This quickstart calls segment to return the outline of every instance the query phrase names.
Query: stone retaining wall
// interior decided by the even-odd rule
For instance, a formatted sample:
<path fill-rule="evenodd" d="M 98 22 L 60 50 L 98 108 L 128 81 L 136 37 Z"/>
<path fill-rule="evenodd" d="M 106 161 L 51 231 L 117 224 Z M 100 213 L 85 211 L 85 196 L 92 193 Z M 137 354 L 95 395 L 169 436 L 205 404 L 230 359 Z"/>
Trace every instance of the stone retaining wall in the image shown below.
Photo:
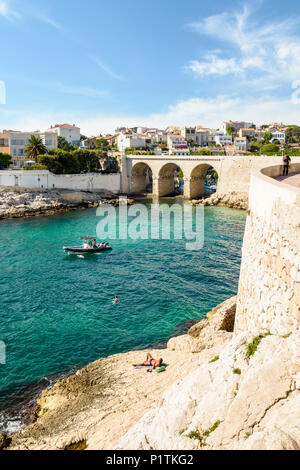
<path fill-rule="evenodd" d="M 300 190 L 283 182 L 275 181 L 274 177 L 281 175 L 281 166 L 273 166 L 253 173 L 250 186 L 249 199 L 249 213 L 247 221 L 243 246 L 241 271 L 236 315 L 235 332 L 266 329 L 279 334 L 288 334 L 300 326 Z M 295 163 L 291 169 L 292 172 L 300 172 L 300 163 Z"/>

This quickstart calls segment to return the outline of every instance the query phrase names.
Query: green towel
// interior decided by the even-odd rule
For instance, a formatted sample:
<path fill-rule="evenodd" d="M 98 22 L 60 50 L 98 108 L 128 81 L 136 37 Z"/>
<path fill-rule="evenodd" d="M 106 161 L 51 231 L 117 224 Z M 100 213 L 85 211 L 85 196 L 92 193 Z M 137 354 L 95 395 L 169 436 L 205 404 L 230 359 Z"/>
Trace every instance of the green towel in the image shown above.
<path fill-rule="evenodd" d="M 159 373 L 162 372 L 166 370 L 167 366 L 166 364 L 163 364 L 158 368 L 155 370 Z"/>

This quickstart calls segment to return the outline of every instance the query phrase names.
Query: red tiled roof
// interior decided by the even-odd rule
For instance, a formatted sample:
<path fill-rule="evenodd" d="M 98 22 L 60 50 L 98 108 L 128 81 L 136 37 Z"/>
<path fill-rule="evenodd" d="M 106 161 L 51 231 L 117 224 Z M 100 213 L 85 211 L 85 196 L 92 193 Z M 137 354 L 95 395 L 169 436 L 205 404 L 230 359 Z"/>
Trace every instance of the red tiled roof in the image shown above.
<path fill-rule="evenodd" d="M 80 129 L 77 126 L 73 125 L 66 124 L 62 124 L 60 125 L 56 125 L 52 127 L 51 128 L 51 129 L 62 128 L 62 127 L 65 128 L 75 128 Z"/>

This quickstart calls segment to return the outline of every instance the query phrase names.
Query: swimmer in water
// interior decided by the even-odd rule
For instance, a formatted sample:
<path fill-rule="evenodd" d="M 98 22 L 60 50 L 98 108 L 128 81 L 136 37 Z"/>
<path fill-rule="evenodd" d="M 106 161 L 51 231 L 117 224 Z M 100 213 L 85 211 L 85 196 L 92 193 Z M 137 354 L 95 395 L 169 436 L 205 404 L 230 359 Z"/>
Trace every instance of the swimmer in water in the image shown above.
<path fill-rule="evenodd" d="M 113 301 L 114 305 L 115 304 L 119 303 L 119 299 L 117 295 Z"/>

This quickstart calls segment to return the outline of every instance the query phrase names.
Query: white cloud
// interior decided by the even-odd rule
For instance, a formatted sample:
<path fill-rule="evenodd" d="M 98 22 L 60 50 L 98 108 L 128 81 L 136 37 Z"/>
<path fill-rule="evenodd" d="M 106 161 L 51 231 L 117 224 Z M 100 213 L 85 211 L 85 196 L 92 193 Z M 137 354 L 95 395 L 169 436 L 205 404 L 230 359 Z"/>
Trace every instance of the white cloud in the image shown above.
<path fill-rule="evenodd" d="M 218 128 L 222 121 L 229 119 L 251 121 L 260 124 L 275 122 L 283 122 L 287 124 L 300 124 L 299 118 L 300 114 L 300 104 L 293 104 L 291 99 L 274 99 L 268 96 L 259 99 L 240 97 L 218 96 L 212 99 L 194 98 L 169 106 L 165 112 L 148 115 L 120 115 L 82 114 L 75 112 L 58 113 L 53 112 L 41 114 L 37 114 L 4 108 L 0 108 L 1 121 L 6 128 L 12 128 L 27 131 L 38 129 L 43 130 L 49 128 L 51 124 L 58 122 L 66 122 L 75 123 L 81 127 L 83 133 L 87 135 L 94 135 L 113 132 L 116 127 L 143 125 L 153 127 L 165 128 L 170 125 L 200 125 Z"/>
<path fill-rule="evenodd" d="M 50 17 L 45 14 L 41 13 L 36 13 L 35 16 L 40 20 L 49 25 L 55 29 L 61 31 L 65 31 L 65 28 L 59 23 Z"/>
<path fill-rule="evenodd" d="M 8 20 L 19 20 L 29 18 L 35 18 L 49 25 L 57 30 L 64 31 L 64 27 L 59 23 L 48 15 L 42 11 L 40 11 L 31 7 L 26 6 L 26 9 L 21 3 L 21 7 L 18 8 L 19 11 L 17 11 L 17 8 L 12 6 L 14 0 L 0 0 L 0 16 L 2 16 Z"/>
<path fill-rule="evenodd" d="M 116 73 L 109 67 L 102 62 L 98 57 L 91 55 L 88 57 L 100 68 L 106 73 L 111 76 L 111 77 L 121 81 L 122 80 L 124 80 L 124 78 L 120 75 Z"/>
<path fill-rule="evenodd" d="M 300 67 L 299 18 L 295 17 L 273 22 L 261 22 L 259 12 L 253 7 L 246 4 L 242 10 L 232 13 L 225 12 L 221 14 L 210 16 L 199 22 L 190 24 L 190 29 L 219 41 L 223 46 L 223 50 L 217 54 L 213 54 L 204 61 L 193 60 L 186 67 L 198 76 L 209 75 L 217 75 L 240 74 L 246 81 L 248 72 L 256 73 L 256 79 L 264 80 L 264 89 L 269 85 L 289 82 L 300 77 Z M 228 44 L 232 52 L 228 55 Z"/>
<path fill-rule="evenodd" d="M 201 62 L 197 60 L 190 61 L 189 65 L 185 67 L 187 70 L 191 70 L 193 72 L 198 76 L 220 75 L 235 74 L 240 73 L 242 70 L 241 66 L 237 63 L 235 58 L 228 59 L 224 59 L 220 58 L 215 54 L 209 54 L 205 56 L 205 61 Z"/>
<path fill-rule="evenodd" d="M 19 14 L 12 8 L 10 0 L 0 0 L 0 15 L 4 17 L 5 18 L 10 20 L 19 18 Z"/>

